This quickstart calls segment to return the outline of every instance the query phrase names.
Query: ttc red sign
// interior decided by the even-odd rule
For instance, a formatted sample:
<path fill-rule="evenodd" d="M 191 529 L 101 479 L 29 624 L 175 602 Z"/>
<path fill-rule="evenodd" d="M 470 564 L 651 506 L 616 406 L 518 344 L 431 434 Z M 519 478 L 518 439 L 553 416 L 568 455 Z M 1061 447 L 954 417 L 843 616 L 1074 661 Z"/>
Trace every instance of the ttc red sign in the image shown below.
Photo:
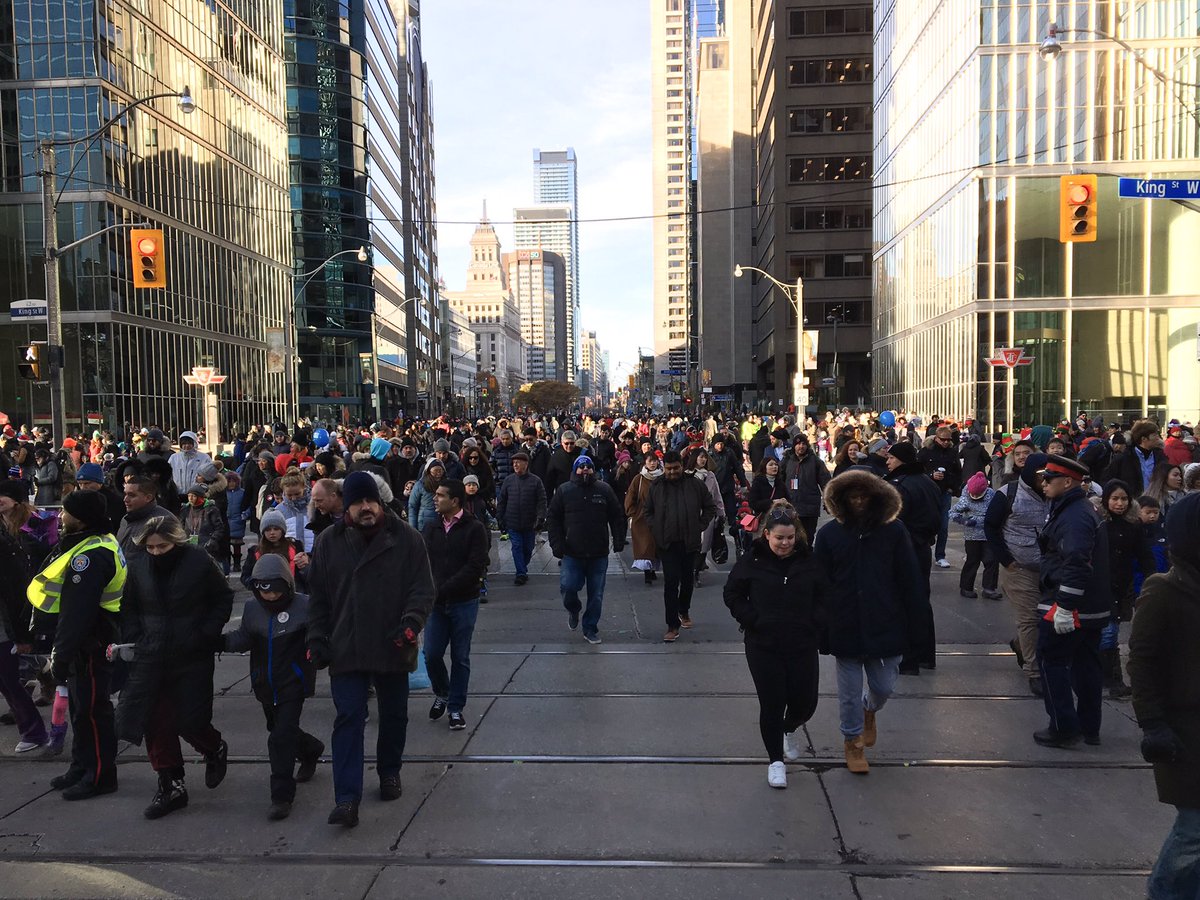
<path fill-rule="evenodd" d="M 993 357 L 986 361 L 994 367 L 1003 367 L 1011 369 L 1020 366 L 1026 366 L 1031 365 L 1034 357 L 1026 356 L 1023 348 L 997 348 Z"/>

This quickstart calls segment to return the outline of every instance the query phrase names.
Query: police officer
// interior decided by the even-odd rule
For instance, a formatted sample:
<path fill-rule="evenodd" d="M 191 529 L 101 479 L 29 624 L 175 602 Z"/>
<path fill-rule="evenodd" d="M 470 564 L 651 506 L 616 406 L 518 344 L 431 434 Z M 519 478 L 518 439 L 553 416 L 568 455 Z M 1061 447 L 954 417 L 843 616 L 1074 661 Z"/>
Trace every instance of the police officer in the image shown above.
<path fill-rule="evenodd" d="M 1081 738 L 1088 744 L 1099 745 L 1103 681 L 1099 644 L 1101 631 L 1111 618 L 1107 537 L 1098 515 L 1081 486 L 1089 471 L 1086 465 L 1060 455 L 1050 455 L 1042 473 L 1044 495 L 1051 503 L 1040 539 L 1042 554 L 1040 569 L 1041 603 L 1037 655 L 1044 686 L 1044 702 L 1050 718 L 1049 727 L 1033 734 L 1039 745 L 1062 748 L 1076 744 Z"/>
<path fill-rule="evenodd" d="M 67 800 L 82 800 L 117 790 L 115 715 L 109 696 L 111 667 L 106 658 L 106 647 L 119 638 L 118 615 L 126 571 L 125 560 L 109 528 L 108 507 L 101 493 L 77 490 L 65 497 L 61 519 L 61 539 L 56 549 L 30 584 L 26 594 L 37 616 L 56 616 L 50 672 L 57 684 L 67 684 L 73 739 L 69 771 L 49 782 Z"/>

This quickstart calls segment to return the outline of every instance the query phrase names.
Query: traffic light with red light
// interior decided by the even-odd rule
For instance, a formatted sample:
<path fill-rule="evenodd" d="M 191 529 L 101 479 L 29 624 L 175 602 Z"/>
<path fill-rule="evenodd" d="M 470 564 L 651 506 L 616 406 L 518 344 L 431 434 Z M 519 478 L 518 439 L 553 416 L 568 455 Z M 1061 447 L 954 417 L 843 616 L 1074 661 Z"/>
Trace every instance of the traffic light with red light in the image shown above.
<path fill-rule="evenodd" d="M 1097 238 L 1097 175 L 1070 175 L 1060 177 L 1060 242 L 1066 243 L 1085 242 L 1095 242 Z"/>
<path fill-rule="evenodd" d="M 167 284 L 165 266 L 163 231 L 159 229 L 131 229 L 131 247 L 134 288 L 164 288 Z"/>

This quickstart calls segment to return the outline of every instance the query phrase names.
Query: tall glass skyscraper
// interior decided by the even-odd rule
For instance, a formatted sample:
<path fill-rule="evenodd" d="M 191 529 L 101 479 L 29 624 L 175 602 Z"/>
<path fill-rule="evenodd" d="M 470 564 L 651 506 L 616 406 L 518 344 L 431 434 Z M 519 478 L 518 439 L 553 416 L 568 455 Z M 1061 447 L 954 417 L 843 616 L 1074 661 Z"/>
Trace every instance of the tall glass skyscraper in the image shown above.
<path fill-rule="evenodd" d="M 1119 176 L 1200 179 L 1200 10 L 1195 2 L 1078 0 L 887 0 L 877 5 L 875 28 L 874 379 L 877 405 L 913 407 L 932 414 L 975 416 L 993 428 L 1057 422 L 1084 409 L 1109 421 L 1144 415 L 1200 420 L 1200 383 L 1195 347 L 1200 311 L 1200 272 L 1194 257 L 1200 242 L 1200 213 L 1166 200 L 1118 198 Z M 1099 175 L 1097 242 L 1062 244 L 1058 239 L 1059 178 L 1076 172 Z M 1033 364 L 1010 370 L 987 363 L 1002 347 L 1020 348 Z M 1037 52 L 1053 21 L 1061 31 L 1061 56 L 1047 61 Z"/>
<path fill-rule="evenodd" d="M 516 225 L 516 245 L 518 249 L 546 249 L 560 254 L 566 266 L 566 357 L 565 380 L 576 382 L 580 367 L 580 284 L 579 205 L 577 160 L 573 147 L 562 151 L 548 151 L 534 150 L 535 203 L 539 205 L 566 207 L 570 210 L 569 221 L 561 222 L 557 213 L 551 212 L 546 221 L 532 225 L 527 207 Z"/>
<path fill-rule="evenodd" d="M 84 137 L 134 100 L 191 86 L 199 108 L 186 117 L 171 99 L 155 100 L 132 111 L 91 145 L 60 149 L 57 161 L 62 195 L 58 205 L 59 244 L 66 244 L 117 223 L 147 222 L 165 230 L 166 289 L 133 289 L 128 234 L 122 230 L 101 236 L 62 256 L 65 421 L 71 430 L 159 424 L 172 431 L 198 427 L 203 420 L 200 392 L 182 380 L 194 365 L 213 364 L 230 377 L 218 391 L 223 424 L 271 421 L 285 414 L 283 374 L 267 374 L 267 330 L 284 328 L 291 291 L 282 6 L 218 0 L 147 4 L 128 0 L 3 0 L 0 4 L 0 272 L 0 312 L 13 300 L 44 297 L 42 215 L 35 153 L 39 139 Z M 49 392 L 16 376 L 15 346 L 45 338 L 45 326 L 16 324 L 0 314 L 0 407 L 15 421 L 49 423 Z"/>

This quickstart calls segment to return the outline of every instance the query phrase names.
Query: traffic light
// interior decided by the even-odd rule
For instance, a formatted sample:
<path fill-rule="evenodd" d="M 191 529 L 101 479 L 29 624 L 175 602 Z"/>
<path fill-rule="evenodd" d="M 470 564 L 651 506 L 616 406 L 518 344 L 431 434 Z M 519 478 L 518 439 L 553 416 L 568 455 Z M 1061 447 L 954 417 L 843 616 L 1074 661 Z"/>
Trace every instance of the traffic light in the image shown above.
<path fill-rule="evenodd" d="M 1097 238 L 1097 210 L 1098 204 L 1097 179 L 1096 175 L 1071 175 L 1060 177 L 1060 242 L 1066 243 L 1083 242 L 1095 242 Z"/>
<path fill-rule="evenodd" d="M 41 343 L 35 343 L 18 347 L 18 372 L 24 378 L 35 381 L 43 381 L 44 363 L 43 354 L 46 346 Z"/>
<path fill-rule="evenodd" d="M 131 246 L 134 288 L 162 288 L 167 286 L 165 267 L 163 231 L 159 229 L 131 229 Z"/>

